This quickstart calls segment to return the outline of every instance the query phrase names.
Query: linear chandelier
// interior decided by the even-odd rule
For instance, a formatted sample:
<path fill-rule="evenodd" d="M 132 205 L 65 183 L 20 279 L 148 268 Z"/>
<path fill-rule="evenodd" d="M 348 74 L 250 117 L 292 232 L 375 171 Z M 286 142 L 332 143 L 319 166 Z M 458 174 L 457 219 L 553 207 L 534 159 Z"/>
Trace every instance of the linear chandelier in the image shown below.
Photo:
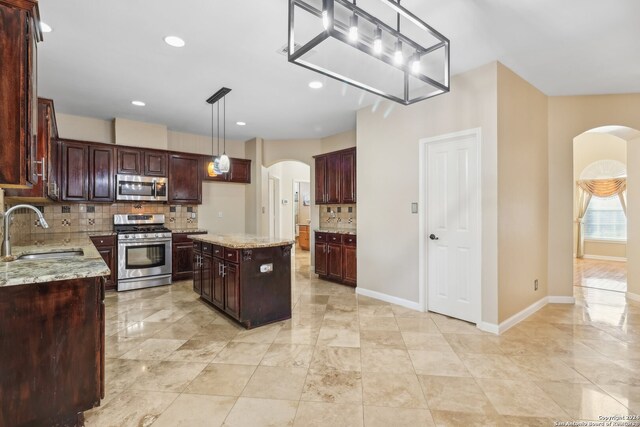
<path fill-rule="evenodd" d="M 366 3 L 365 7 L 358 6 L 357 0 L 289 0 L 289 24 L 288 61 L 337 80 L 402 104 L 408 105 L 449 91 L 450 69 L 450 41 L 400 4 L 400 0 L 360 0 L 361 4 Z"/>

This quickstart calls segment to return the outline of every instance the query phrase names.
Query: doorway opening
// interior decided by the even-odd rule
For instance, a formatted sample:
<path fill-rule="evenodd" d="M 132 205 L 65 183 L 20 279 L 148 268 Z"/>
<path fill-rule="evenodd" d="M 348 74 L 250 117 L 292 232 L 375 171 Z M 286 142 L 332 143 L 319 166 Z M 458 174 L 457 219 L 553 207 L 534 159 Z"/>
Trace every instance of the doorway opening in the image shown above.
<path fill-rule="evenodd" d="M 574 288 L 578 293 L 593 289 L 627 293 L 627 168 L 628 140 L 638 132 L 624 126 L 605 126 L 589 130 L 575 137 L 573 141 L 573 204 L 574 230 L 573 234 L 574 262 Z"/>
<path fill-rule="evenodd" d="M 309 235 L 310 231 L 311 213 L 310 166 L 300 161 L 287 160 L 276 163 L 267 168 L 269 180 L 269 194 L 268 205 L 269 219 L 269 236 L 274 237 L 287 238 L 295 241 L 294 249 L 295 267 L 296 271 L 308 274 L 310 267 Z"/>

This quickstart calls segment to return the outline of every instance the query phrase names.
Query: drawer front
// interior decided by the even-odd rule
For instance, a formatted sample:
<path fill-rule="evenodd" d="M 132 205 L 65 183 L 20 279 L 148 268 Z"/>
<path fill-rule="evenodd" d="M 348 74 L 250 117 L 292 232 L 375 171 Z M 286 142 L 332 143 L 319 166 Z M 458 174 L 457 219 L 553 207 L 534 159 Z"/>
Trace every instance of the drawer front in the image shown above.
<path fill-rule="evenodd" d="M 218 245 L 213 245 L 212 248 L 212 253 L 214 257 L 223 258 L 224 256 L 224 248 Z"/>
<path fill-rule="evenodd" d="M 99 246 L 114 246 L 115 244 L 115 236 L 92 236 L 91 239 L 94 245 L 98 247 Z"/>
<path fill-rule="evenodd" d="M 202 242 L 198 241 L 193 241 L 193 249 L 197 251 L 201 251 L 202 249 Z"/>
<path fill-rule="evenodd" d="M 316 242 L 326 242 L 327 240 L 327 233 L 317 232 L 315 234 L 315 238 Z"/>
<path fill-rule="evenodd" d="M 329 234 L 328 237 L 328 242 L 331 243 L 341 244 L 342 242 L 342 235 L 340 234 Z"/>
<path fill-rule="evenodd" d="M 356 236 L 354 235 L 343 235 L 343 244 L 346 246 L 356 246 L 357 240 Z"/>
<path fill-rule="evenodd" d="M 225 261 L 227 261 L 235 263 L 239 263 L 239 250 L 224 248 L 224 257 Z"/>
<path fill-rule="evenodd" d="M 205 242 L 202 242 L 202 252 L 207 254 L 211 255 L 212 253 L 213 244 Z"/>

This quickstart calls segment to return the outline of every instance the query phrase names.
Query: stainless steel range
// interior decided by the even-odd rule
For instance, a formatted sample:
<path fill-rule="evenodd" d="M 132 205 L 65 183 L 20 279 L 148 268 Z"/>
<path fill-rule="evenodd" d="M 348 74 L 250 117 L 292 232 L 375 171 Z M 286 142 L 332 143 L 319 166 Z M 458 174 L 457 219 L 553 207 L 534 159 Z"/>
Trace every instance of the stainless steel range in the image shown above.
<path fill-rule="evenodd" d="M 124 215 L 114 215 L 113 222 L 118 241 L 118 279 L 117 290 L 122 291 L 171 284 L 172 264 L 172 235 L 170 230 L 164 226 L 165 217 L 161 214 L 128 214 Z"/>

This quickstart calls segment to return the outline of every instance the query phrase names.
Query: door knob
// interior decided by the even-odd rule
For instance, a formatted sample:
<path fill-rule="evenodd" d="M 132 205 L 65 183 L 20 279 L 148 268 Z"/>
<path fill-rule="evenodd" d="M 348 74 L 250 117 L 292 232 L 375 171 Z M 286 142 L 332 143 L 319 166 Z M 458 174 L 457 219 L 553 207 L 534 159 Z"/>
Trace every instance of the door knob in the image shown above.
<path fill-rule="evenodd" d="M 436 235 L 432 234 L 430 234 L 429 238 L 432 240 L 439 240 L 439 239 Z"/>

